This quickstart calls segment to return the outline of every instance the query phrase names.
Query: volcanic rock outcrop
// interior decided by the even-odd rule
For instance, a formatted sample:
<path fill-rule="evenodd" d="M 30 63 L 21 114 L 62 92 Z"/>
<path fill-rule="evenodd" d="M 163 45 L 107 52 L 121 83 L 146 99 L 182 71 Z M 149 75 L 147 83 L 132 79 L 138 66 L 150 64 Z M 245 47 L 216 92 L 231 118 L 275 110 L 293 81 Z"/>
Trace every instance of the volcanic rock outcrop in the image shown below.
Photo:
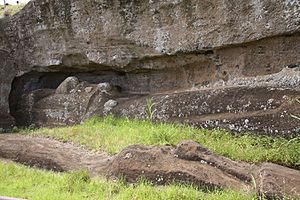
<path fill-rule="evenodd" d="M 291 114 L 299 115 L 299 105 L 292 100 L 299 96 L 300 36 L 300 1 L 286 0 L 273 1 L 263 0 L 215 0 L 211 1 L 185 0 L 152 1 L 116 0 L 33 0 L 22 10 L 12 17 L 0 19 L 0 109 L 0 126 L 4 128 L 34 124 L 48 126 L 78 123 L 91 116 L 112 114 L 137 118 L 146 118 L 144 110 L 149 102 L 153 104 L 153 120 L 178 121 L 209 128 L 219 127 L 236 131 L 252 131 L 263 134 L 287 136 L 299 135 L 299 122 L 290 118 Z M 76 77 L 78 84 L 71 84 L 61 91 L 61 84 L 67 77 Z M 97 85 L 109 83 L 112 92 L 102 92 Z"/>
<path fill-rule="evenodd" d="M 140 178 L 145 178 L 153 183 L 161 185 L 176 182 L 192 184 L 197 187 L 208 190 L 221 189 L 230 189 L 247 192 L 257 192 L 260 197 L 275 198 L 282 197 L 296 199 L 300 196 L 300 175 L 299 171 L 285 167 L 270 163 L 263 163 L 260 165 L 252 165 L 248 163 L 238 161 L 234 161 L 224 157 L 216 155 L 196 142 L 190 141 L 184 141 L 180 143 L 175 147 L 169 146 L 152 147 L 141 145 L 134 145 L 126 148 L 118 154 L 114 156 L 109 156 L 104 153 L 92 153 L 68 143 L 63 143 L 49 139 L 11 134 L 7 135 L 3 134 L 0 137 L 0 158 L 8 159 L 32 166 L 59 171 L 86 170 L 92 175 L 100 175 L 115 178 L 123 177 L 128 182 L 136 183 Z"/>

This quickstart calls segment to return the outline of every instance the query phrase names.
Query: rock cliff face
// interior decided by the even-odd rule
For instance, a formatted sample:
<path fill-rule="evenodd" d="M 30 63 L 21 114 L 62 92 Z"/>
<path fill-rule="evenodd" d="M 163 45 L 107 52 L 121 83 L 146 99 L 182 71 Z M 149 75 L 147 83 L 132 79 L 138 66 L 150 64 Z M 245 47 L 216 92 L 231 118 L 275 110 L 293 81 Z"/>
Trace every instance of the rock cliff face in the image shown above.
<path fill-rule="evenodd" d="M 127 116 L 137 118 L 147 117 L 144 110 L 152 104 L 153 120 L 177 121 L 190 123 L 203 127 L 220 127 L 238 131 L 252 131 L 268 134 L 284 135 L 299 134 L 299 123 L 290 118 L 290 114 L 299 113 L 299 105 L 292 100 L 299 96 L 300 73 L 298 70 L 300 63 L 300 1 L 288 0 L 271 1 L 267 0 L 200 0 L 151 0 L 147 1 L 125 0 L 40 0 L 30 2 L 22 11 L 9 18 L 0 19 L 0 87 L 1 91 L 0 104 L 0 126 L 5 127 L 16 125 L 59 125 L 77 123 L 95 114 L 104 115 L 112 113 L 119 116 Z M 64 93 L 57 92 L 57 88 L 62 88 L 61 83 L 69 76 L 78 77 L 78 83 Z M 104 83 L 110 87 L 104 91 L 100 83 Z"/>

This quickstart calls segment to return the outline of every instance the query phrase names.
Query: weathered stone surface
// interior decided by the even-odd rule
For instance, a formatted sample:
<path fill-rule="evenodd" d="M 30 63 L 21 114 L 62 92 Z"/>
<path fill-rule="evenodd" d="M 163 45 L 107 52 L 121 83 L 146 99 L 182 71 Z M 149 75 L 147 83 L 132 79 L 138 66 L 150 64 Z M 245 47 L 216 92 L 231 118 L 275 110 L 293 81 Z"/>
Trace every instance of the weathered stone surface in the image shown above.
<path fill-rule="evenodd" d="M 300 135 L 300 122 L 290 117 L 291 114 L 299 115 L 300 106 L 294 99 L 300 97 L 300 38 L 300 1 L 288 0 L 271 1 L 267 0 L 178 0 L 136 1 L 110 0 L 32 0 L 23 10 L 11 17 L 0 19 L 0 128 L 11 128 L 15 123 L 20 126 L 34 124 L 41 126 L 53 126 L 79 123 L 92 116 L 112 114 L 134 118 L 147 118 L 145 110 L 151 106 L 154 120 L 188 123 L 205 128 L 222 128 L 239 132 L 251 131 L 255 133 L 288 137 Z M 24 163 L 61 171 L 86 168 L 94 175 L 123 176 L 131 183 L 143 176 L 159 185 L 173 181 L 192 183 L 205 188 L 226 188 L 254 190 L 251 181 L 253 175 L 256 182 L 258 194 L 269 197 L 290 195 L 299 197 L 299 171 L 267 163 L 257 166 L 252 166 L 246 163 L 233 161 L 213 154 L 196 143 L 189 141 L 182 142 L 175 148 L 169 146 L 159 147 L 147 147 L 139 145 L 129 147 L 114 157 L 86 152 L 68 145 L 43 139 L 26 138 L 22 136 L 0 135 L 0 157 L 12 159 Z M 78 77 L 71 80 L 63 81 L 69 77 Z"/>
<path fill-rule="evenodd" d="M 239 190 L 250 191 L 250 183 L 244 182 L 233 175 L 222 170 L 210 163 L 203 160 L 193 161 L 177 158 L 176 154 L 172 153 L 173 147 L 149 147 L 138 145 L 134 145 L 127 148 L 117 155 L 111 164 L 111 169 L 109 173 L 112 175 L 118 176 L 122 175 L 127 182 L 137 182 L 141 176 L 157 184 L 161 185 L 173 182 L 175 180 L 182 183 L 193 183 L 198 186 L 205 189 L 232 188 Z"/>
<path fill-rule="evenodd" d="M 99 83 L 97 86 L 100 91 L 104 93 L 108 93 L 111 92 L 112 88 L 111 84 L 109 83 Z"/>
<path fill-rule="evenodd" d="M 146 110 L 149 108 L 149 99 L 153 105 L 151 109 L 153 113 L 152 120 L 157 120 L 169 122 L 178 122 L 191 124 L 203 128 L 221 128 L 237 132 L 253 132 L 257 134 L 262 134 L 282 136 L 286 137 L 299 136 L 300 122 L 295 119 L 291 118 L 291 114 L 295 115 L 299 115 L 300 104 L 294 100 L 300 97 L 299 83 L 300 81 L 300 72 L 294 69 L 286 69 L 276 74 L 252 78 L 246 78 L 234 79 L 225 83 L 216 82 L 213 87 L 209 86 L 194 87 L 189 90 L 180 90 L 171 92 L 142 95 L 135 95 L 122 92 L 115 92 L 118 90 L 109 84 L 109 90 L 105 90 L 97 85 L 86 82 L 82 82 L 73 89 L 71 93 L 63 94 L 57 94 L 54 89 L 38 89 L 16 98 L 19 102 L 13 108 L 13 113 L 17 120 L 17 123 L 24 125 L 29 125 L 33 123 L 37 125 L 58 125 L 78 123 L 94 115 L 103 115 L 112 114 L 119 116 L 142 119 L 148 118 Z M 23 86 L 21 90 L 26 90 Z M 89 91 L 85 90 L 89 87 Z"/>
<path fill-rule="evenodd" d="M 32 166 L 59 171 L 65 171 L 85 169 L 93 176 L 122 177 L 129 182 L 136 182 L 142 177 L 156 184 L 162 185 L 172 182 L 178 182 L 192 184 L 200 188 L 212 190 L 221 188 L 249 192 L 256 192 L 262 196 L 267 198 L 278 197 L 289 197 L 292 199 L 296 199 L 300 197 L 300 173 L 296 170 L 269 163 L 263 163 L 260 165 L 252 165 L 248 163 L 238 161 L 234 161 L 224 157 L 216 155 L 211 152 L 197 143 L 192 141 L 183 141 L 175 147 L 169 146 L 162 146 L 158 147 L 139 145 L 134 145 L 126 148 L 115 156 L 109 156 L 104 153 L 93 153 L 77 147 L 71 144 L 58 142 L 50 139 L 24 136 L 12 134 L 8 135 L 2 134 L 0 137 L 0 158 L 8 159 Z"/>
<path fill-rule="evenodd" d="M 6 30 L 18 40 L 24 41 L 23 48 L 19 49 L 29 57 L 21 57 L 31 66 L 42 66 L 63 65 L 68 67 L 85 66 L 91 62 L 99 64 L 114 66 L 125 66 L 133 60 L 143 57 L 166 53 L 171 54 L 178 52 L 188 52 L 208 49 L 258 40 L 267 37 L 293 33 L 299 31 L 299 1 L 282 0 L 274 2 L 263 0 L 244 1 L 218 0 L 200 2 L 196 0 L 182 1 L 173 0 L 167 1 L 122 1 L 118 0 L 110 1 L 97 1 L 93 0 L 83 1 L 68 0 L 60 1 L 34 1 L 27 5 L 23 11 L 12 17 Z"/>
<path fill-rule="evenodd" d="M 154 111 L 153 119 L 174 122 L 182 122 L 205 128 L 213 128 L 217 127 L 238 132 L 251 132 L 271 135 L 290 136 L 299 136 L 299 121 L 291 118 L 289 114 L 299 114 L 300 105 L 292 99 L 300 97 L 300 90 L 285 89 L 272 87 L 223 87 L 223 88 L 174 93 L 172 94 L 160 94 L 144 97 L 126 102 L 115 109 L 113 113 L 118 116 L 126 116 L 134 118 L 147 118 L 145 110 L 148 108 L 147 100 L 151 99 L 154 105 L 152 109 Z"/>
<path fill-rule="evenodd" d="M 262 197 L 267 197 L 276 199 L 277 198 L 291 197 L 291 199 L 296 199 L 300 198 L 300 172 L 292 169 L 288 169 L 284 167 L 271 163 L 262 163 L 255 175 L 256 184 L 258 193 Z"/>
<path fill-rule="evenodd" d="M 256 167 L 244 162 L 236 162 L 222 156 L 219 156 L 214 154 L 210 151 L 194 141 L 189 140 L 187 141 L 183 141 L 178 144 L 175 149 L 174 154 L 177 157 L 181 159 L 192 161 L 196 161 L 200 162 L 204 164 L 208 164 L 213 166 L 246 182 L 251 182 L 252 180 L 251 171 L 253 171 Z"/>
<path fill-rule="evenodd" d="M 0 49 L 0 101 L 0 128 L 10 128 L 15 124 L 14 119 L 10 114 L 9 105 L 9 95 L 11 88 L 12 81 L 15 73 L 14 66 L 15 65 L 9 53 Z"/>
<path fill-rule="evenodd" d="M 104 105 L 103 113 L 104 115 L 108 115 L 112 109 L 116 106 L 117 106 L 118 102 L 114 100 L 111 99 L 107 101 Z"/>
<path fill-rule="evenodd" d="M 77 77 L 69 77 L 67 78 L 60 84 L 56 90 L 56 94 L 67 94 L 71 92 L 71 91 L 76 89 L 76 87 L 79 83 L 79 81 Z"/>
<path fill-rule="evenodd" d="M 119 0 L 107 1 L 89 0 L 85 1 L 69 0 L 33 0 L 21 11 L 10 18 L 0 19 L 0 40 L 1 72 L 0 79 L 1 97 L 0 102 L 1 112 L 0 116 L 4 116 L 0 123 L 2 127 L 13 125 L 13 116 L 18 125 L 27 125 L 33 123 L 39 125 L 59 125 L 77 123 L 95 114 L 104 114 L 104 103 L 111 99 L 117 100 L 118 105 L 108 110 L 114 114 L 138 118 L 144 117 L 145 99 L 153 98 L 156 104 L 155 120 L 188 122 L 203 127 L 219 127 L 239 131 L 251 131 L 275 135 L 299 134 L 297 121 L 288 120 L 289 113 L 297 113 L 298 106 L 287 106 L 282 99 L 283 95 L 295 97 L 299 90 L 299 73 L 297 69 L 300 62 L 300 34 L 300 10 L 298 1 L 282 0 L 274 2 L 266 0 L 225 0 L 203 1 L 193 0 L 123 1 Z M 77 87 L 72 93 L 58 95 L 55 91 L 64 79 L 75 75 L 83 85 Z M 112 91 L 104 92 L 96 88 L 97 84 L 105 82 L 112 86 Z M 263 107 L 247 107 L 248 100 Z M 276 97 L 266 87 L 275 88 Z M 295 68 L 294 71 L 282 70 L 286 67 Z M 207 111 L 203 111 L 206 107 L 205 102 L 210 106 Z M 183 105 L 179 100 L 188 102 Z M 213 96 L 209 101 L 208 94 Z M 267 99 L 261 93 L 266 93 Z M 227 89 L 218 87 L 232 87 Z M 223 97 L 226 102 L 222 104 Z"/>

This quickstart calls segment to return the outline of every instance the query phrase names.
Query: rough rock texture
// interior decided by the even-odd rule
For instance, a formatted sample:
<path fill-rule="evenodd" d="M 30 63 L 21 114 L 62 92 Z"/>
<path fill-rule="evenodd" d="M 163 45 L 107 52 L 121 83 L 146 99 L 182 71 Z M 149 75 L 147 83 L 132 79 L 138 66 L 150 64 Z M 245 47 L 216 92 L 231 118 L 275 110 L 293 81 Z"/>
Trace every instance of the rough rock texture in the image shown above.
<path fill-rule="evenodd" d="M 10 115 L 9 110 L 9 94 L 11 90 L 11 87 L 12 81 L 15 75 L 13 59 L 10 57 L 9 53 L 3 50 L 0 50 L 0 75 L 1 73 L 0 82 L 0 128 L 7 128 L 14 124 L 15 123 L 13 117 Z M 7 58 L 5 59 L 2 58 Z"/>
<path fill-rule="evenodd" d="M 63 81 L 58 87 L 55 92 L 57 93 L 55 94 L 67 94 L 71 92 L 71 91 L 76 89 L 76 87 L 79 83 L 79 81 L 77 77 L 69 77 Z"/>
<path fill-rule="evenodd" d="M 204 128 L 211 128 L 218 127 L 237 132 L 246 132 L 250 131 L 261 134 L 275 135 L 287 137 L 294 136 L 299 136 L 299 121 L 291 117 L 290 114 L 299 115 L 300 105 L 294 100 L 300 96 L 299 86 L 300 76 L 299 71 L 285 69 L 283 74 L 291 73 L 290 76 L 283 77 L 281 72 L 277 74 L 255 79 L 245 78 L 238 80 L 234 80 L 227 83 L 232 85 L 214 87 L 214 89 L 206 87 L 187 91 L 174 91 L 171 93 L 159 93 L 146 95 L 136 94 L 135 95 L 122 92 L 106 83 L 97 84 L 90 84 L 86 82 L 81 82 L 73 89 L 66 93 L 62 94 L 52 89 L 38 89 L 23 95 L 22 96 L 19 101 L 12 109 L 19 125 L 29 125 L 33 123 L 40 126 L 46 125 L 58 125 L 78 123 L 96 114 L 101 115 L 113 114 L 117 116 L 121 116 L 135 118 L 139 119 L 144 118 L 149 118 L 150 113 L 145 111 L 151 106 L 152 120 L 187 123 Z M 282 80 L 277 83 L 277 79 Z M 61 84 L 64 85 L 65 81 Z"/>
<path fill-rule="evenodd" d="M 49 139 L 23 136 L 22 135 L 0 135 L 0 158 L 9 159 L 29 165 L 59 171 L 64 171 L 84 169 L 88 170 L 90 174 L 95 176 L 100 175 L 114 178 L 117 177 L 124 177 L 126 181 L 134 183 L 142 177 L 156 184 L 166 184 L 175 181 L 177 182 L 193 184 L 199 188 L 211 190 L 216 189 L 230 189 L 248 192 L 256 192 L 260 195 L 266 197 L 287 197 L 296 198 L 300 197 L 300 175 L 299 171 L 270 163 L 264 163 L 260 165 L 253 165 L 243 162 L 237 162 L 221 156 L 216 155 L 204 148 L 199 144 L 192 141 L 184 141 L 180 143 L 175 147 L 170 146 L 150 147 L 139 145 L 134 145 L 125 149 L 115 156 L 109 156 L 104 153 L 92 153 L 67 143 L 62 143 Z"/>
<path fill-rule="evenodd" d="M 17 125 L 37 124 L 50 126 L 77 123 L 95 114 L 104 115 L 111 113 L 133 117 L 144 117 L 143 108 L 147 106 L 145 99 L 153 98 L 156 105 L 155 119 L 159 120 L 188 122 L 204 127 L 220 127 L 240 131 L 253 131 L 266 134 L 279 135 L 299 134 L 299 124 L 289 118 L 290 113 L 297 114 L 299 107 L 286 105 L 284 96 L 291 97 L 298 95 L 299 87 L 300 44 L 300 1 L 288 0 L 271 1 L 267 0 L 215 0 L 211 1 L 185 0 L 152 1 L 90 0 L 83 1 L 73 0 L 33 0 L 21 11 L 10 18 L 0 19 L 0 86 L 1 90 L 0 105 L 1 127 L 12 127 L 15 120 Z M 64 94 L 54 93 L 58 86 L 68 77 L 76 76 L 81 83 L 75 89 Z M 106 93 L 96 88 L 97 84 L 107 82 L 114 87 L 113 93 Z M 117 105 L 104 108 L 104 104 L 109 100 L 115 100 Z M 187 100 L 186 105 L 179 103 L 178 99 Z M 287 67 L 296 71 L 282 70 Z"/>
<path fill-rule="evenodd" d="M 244 163 L 235 162 L 228 159 L 219 158 L 207 150 L 201 147 L 200 145 L 189 142 L 182 142 L 175 150 L 172 146 L 160 147 L 147 147 L 139 145 L 134 145 L 127 148 L 115 157 L 111 165 L 110 174 L 118 176 L 123 175 L 128 182 L 137 182 L 141 175 L 157 184 L 164 184 L 172 182 L 174 180 L 184 183 L 195 183 L 196 185 L 206 189 L 233 188 L 240 190 L 249 191 L 250 187 L 251 177 L 250 179 L 251 166 Z M 186 145 L 193 146 L 187 151 L 182 151 L 181 146 Z M 198 154 L 193 157 L 189 157 L 186 153 Z M 208 154 L 210 158 L 205 157 Z M 204 158 L 202 155 L 203 152 Z"/>
<path fill-rule="evenodd" d="M 299 136 L 299 122 L 290 117 L 290 113 L 299 113 L 300 105 L 292 100 L 299 96 L 300 92 L 294 90 L 269 87 L 257 87 L 253 88 L 249 87 L 228 87 L 215 89 L 205 90 L 200 90 L 170 94 L 158 94 L 151 97 L 152 102 L 154 105 L 152 109 L 154 113 L 153 120 L 159 120 L 175 122 L 182 122 L 194 125 L 198 127 L 207 128 L 211 128 L 218 127 L 237 132 L 246 132 L 250 131 L 256 133 L 285 136 Z M 114 110 L 115 115 L 128 116 L 136 118 L 146 118 L 147 116 L 144 111 L 149 106 L 146 102 L 149 97 L 143 97 L 129 103 L 125 103 Z"/>
<path fill-rule="evenodd" d="M 292 199 L 296 199 L 300 198 L 299 191 L 300 180 L 299 177 L 300 173 L 294 170 L 284 168 L 284 167 L 270 163 L 263 163 L 255 174 L 257 187 L 257 191 L 259 191 L 259 195 L 262 197 L 276 197 L 290 196 L 291 198 Z M 274 195 L 274 194 L 278 194 L 279 195 Z"/>

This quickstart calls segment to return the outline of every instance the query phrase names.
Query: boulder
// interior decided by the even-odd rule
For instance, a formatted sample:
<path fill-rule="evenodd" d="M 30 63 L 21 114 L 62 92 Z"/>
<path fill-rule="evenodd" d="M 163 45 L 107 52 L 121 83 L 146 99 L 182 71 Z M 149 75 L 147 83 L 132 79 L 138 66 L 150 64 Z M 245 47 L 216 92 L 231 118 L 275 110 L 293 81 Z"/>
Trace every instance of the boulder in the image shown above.
<path fill-rule="evenodd" d="M 259 166 L 259 170 L 256 171 L 255 178 L 255 182 L 259 196 L 263 198 L 267 197 L 271 199 L 274 199 L 290 197 L 292 199 L 296 199 L 300 198 L 300 172 L 296 170 L 287 168 L 271 163 L 264 163 Z"/>
<path fill-rule="evenodd" d="M 56 90 L 56 94 L 67 94 L 69 93 L 76 88 L 76 87 L 79 83 L 79 81 L 77 77 L 69 77 L 67 78 L 60 84 Z"/>
<path fill-rule="evenodd" d="M 124 177 L 127 182 L 137 182 L 142 177 L 143 177 L 158 185 L 162 185 L 174 182 L 174 181 L 182 183 L 192 183 L 200 188 L 212 190 L 213 189 L 228 188 L 233 188 L 237 190 L 242 190 L 247 191 L 251 190 L 251 184 L 244 178 L 240 179 L 233 171 L 225 170 L 217 166 L 220 164 L 226 165 L 228 163 L 219 163 L 199 157 L 199 160 L 192 160 L 177 156 L 180 154 L 181 149 L 175 149 L 175 154 L 173 148 L 169 146 L 159 147 L 148 147 L 141 145 L 134 145 L 125 149 L 119 154 L 116 157 L 113 161 L 110 167 L 110 174 Z M 243 176 L 247 176 L 245 173 Z"/>
<path fill-rule="evenodd" d="M 115 106 L 117 106 L 118 102 L 114 100 L 110 99 L 112 100 L 108 100 L 104 105 L 104 107 L 103 111 L 104 115 L 110 114 L 109 113 Z"/>
<path fill-rule="evenodd" d="M 101 152 L 93 153 L 78 147 L 73 144 L 59 142 L 48 138 L 34 137 L 12 134 L 0 134 L 0 158 L 8 159 L 28 165 L 58 171 L 69 171 L 86 169 L 93 176 L 105 176 L 113 179 L 117 178 L 121 178 L 130 183 L 136 183 L 142 178 L 158 185 L 163 185 L 175 182 L 180 183 L 187 183 L 204 190 L 227 189 L 248 192 L 256 192 L 260 197 L 272 199 L 273 198 L 285 198 L 298 199 L 300 196 L 300 172 L 296 170 L 270 163 L 264 163 L 257 165 L 239 161 L 234 161 L 225 157 L 217 155 L 193 141 L 182 141 L 176 147 L 168 146 L 155 146 L 133 145 L 126 148 L 114 156 L 110 156 Z"/>

